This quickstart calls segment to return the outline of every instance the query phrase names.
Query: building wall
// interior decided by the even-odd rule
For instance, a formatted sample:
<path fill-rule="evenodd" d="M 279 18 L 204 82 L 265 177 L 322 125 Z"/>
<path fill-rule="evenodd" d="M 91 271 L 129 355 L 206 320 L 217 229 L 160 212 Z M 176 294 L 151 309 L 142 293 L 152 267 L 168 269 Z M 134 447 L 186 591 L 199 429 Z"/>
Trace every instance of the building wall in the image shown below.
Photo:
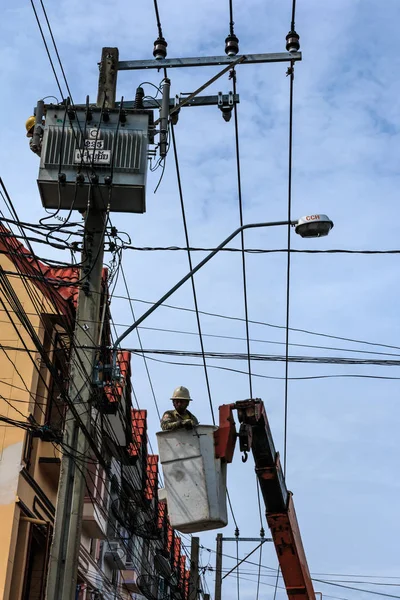
<path fill-rule="evenodd" d="M 15 548 L 18 532 L 20 510 L 16 504 L 20 476 L 20 472 L 24 465 L 23 456 L 25 433 L 23 429 L 0 422 L 0 583 L 0 598 L 8 598 L 11 582 Z M 36 383 L 35 367 L 28 353 L 24 351 L 19 351 L 12 348 L 23 348 L 24 341 L 28 348 L 32 348 L 32 342 L 15 317 L 15 324 L 22 337 L 22 341 L 5 311 L 10 308 L 1 291 L 0 298 L 5 305 L 0 303 L 1 326 L 0 331 L 0 341 L 4 349 L 0 354 L 0 414 L 18 421 L 24 421 L 33 408 L 34 402 L 29 392 Z M 34 314 L 34 308 L 20 279 L 13 278 L 12 284 L 26 311 Z M 0 255 L 0 266 L 7 270 L 14 270 L 12 263 L 5 255 Z M 40 335 L 39 318 L 32 315 L 31 320 Z"/>
<path fill-rule="evenodd" d="M 0 600 L 38 600 L 44 597 L 46 566 L 54 521 L 61 456 L 54 444 L 30 435 L 18 423 L 29 424 L 28 416 L 32 414 L 37 424 L 45 425 L 51 375 L 37 352 L 33 352 L 33 342 L 15 314 L 7 315 L 8 306 L 3 289 L 0 285 L 0 374 L 0 416 L 13 420 L 15 424 L 0 422 Z M 112 512 L 111 476 L 125 499 L 131 493 L 132 511 L 144 511 L 145 519 L 152 515 L 156 524 L 158 512 L 157 487 L 157 464 L 154 456 L 150 471 L 147 450 L 145 411 L 140 411 L 142 420 L 133 427 L 129 389 L 127 385 L 109 397 L 110 401 L 118 403 L 119 410 L 103 420 L 108 423 L 108 433 L 119 433 L 113 443 L 106 445 L 105 458 L 111 460 L 111 471 L 109 477 L 102 471 L 100 475 L 95 475 L 96 485 L 87 499 L 87 513 L 83 520 L 78 579 L 80 585 L 79 600 L 91 600 L 93 596 L 87 592 L 97 588 L 102 600 L 143 598 L 135 584 L 140 571 L 154 575 L 154 556 L 157 550 L 165 550 L 162 539 L 145 539 L 133 535 L 131 522 L 116 522 Z M 35 304 L 25 288 L 23 281 L 17 277 L 11 277 L 10 282 L 48 356 L 52 361 L 57 331 L 61 325 L 43 326 L 43 315 L 47 315 L 46 323 L 50 324 L 53 312 L 48 301 L 33 283 L 25 282 L 34 292 Z M 111 548 L 117 542 L 125 555 L 118 566 L 113 562 Z M 15 272 L 15 267 L 4 254 L 0 254 L 0 268 Z M 99 466 L 92 465 L 87 476 L 88 488 L 93 487 L 89 478 L 100 471 Z M 126 381 L 130 383 L 130 357 L 125 357 Z M 124 478 L 136 484 L 127 487 Z"/>

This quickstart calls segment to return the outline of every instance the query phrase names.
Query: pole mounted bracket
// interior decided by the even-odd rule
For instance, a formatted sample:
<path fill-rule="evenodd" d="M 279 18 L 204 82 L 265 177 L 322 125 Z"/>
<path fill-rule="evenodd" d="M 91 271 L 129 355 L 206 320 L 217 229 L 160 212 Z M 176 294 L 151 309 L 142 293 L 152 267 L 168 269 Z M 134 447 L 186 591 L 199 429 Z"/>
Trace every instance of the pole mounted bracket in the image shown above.
<path fill-rule="evenodd" d="M 232 91 L 230 91 L 227 97 L 222 95 L 222 91 L 218 93 L 218 107 L 221 111 L 225 121 L 230 121 L 234 104 L 234 96 Z"/>
<path fill-rule="evenodd" d="M 302 58 L 301 52 L 285 52 L 279 53 L 255 54 L 237 55 L 233 57 L 223 56 L 199 57 L 179 58 L 129 61 L 118 61 L 118 71 L 127 70 L 139 70 L 172 68 L 214 66 L 231 65 L 239 59 L 244 64 L 251 64 L 285 62 L 300 61 Z"/>

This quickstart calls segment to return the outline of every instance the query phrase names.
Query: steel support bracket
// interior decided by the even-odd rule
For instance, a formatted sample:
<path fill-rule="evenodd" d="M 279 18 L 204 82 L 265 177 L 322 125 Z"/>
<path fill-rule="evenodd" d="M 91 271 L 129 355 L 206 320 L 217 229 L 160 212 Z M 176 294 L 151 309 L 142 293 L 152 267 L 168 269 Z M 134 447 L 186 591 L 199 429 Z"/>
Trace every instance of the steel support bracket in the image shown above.
<path fill-rule="evenodd" d="M 168 68 L 196 67 L 229 65 L 242 57 L 238 56 L 231 57 L 225 56 L 213 56 L 209 57 L 171 58 L 171 59 L 124 61 L 118 61 L 118 70 L 139 70 L 154 69 L 158 70 Z M 302 54 L 299 52 L 285 52 L 281 53 L 249 54 L 243 55 L 243 64 L 254 64 L 284 62 L 292 62 L 302 60 Z"/>

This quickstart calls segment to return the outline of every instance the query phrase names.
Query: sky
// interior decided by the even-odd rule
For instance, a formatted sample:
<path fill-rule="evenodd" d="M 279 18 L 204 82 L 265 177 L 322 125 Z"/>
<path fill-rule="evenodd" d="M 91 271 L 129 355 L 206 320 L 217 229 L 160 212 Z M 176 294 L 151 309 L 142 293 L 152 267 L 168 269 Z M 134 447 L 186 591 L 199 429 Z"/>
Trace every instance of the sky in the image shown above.
<path fill-rule="evenodd" d="M 305 240 L 291 233 L 291 247 L 298 250 L 398 250 L 399 61 L 397 41 L 400 4 L 395 0 L 297 0 L 296 21 L 303 59 L 295 65 L 293 134 L 292 218 L 323 212 L 335 222 L 328 238 Z M 398 392 L 400 372 L 397 366 L 289 363 L 286 480 L 294 500 L 310 570 L 316 579 L 362 582 L 344 584 L 400 597 L 398 546 L 400 529 L 395 507 L 399 491 Z M 299 253 L 291 254 L 290 289 L 290 356 L 380 359 L 397 359 L 400 333 L 397 304 L 400 270 L 397 254 Z M 0 172 L 21 220 L 36 223 L 45 215 L 37 189 L 38 158 L 29 151 L 24 125 L 39 97 L 60 95 L 31 6 L 27 0 L 4 0 L 0 28 L 2 43 L 0 110 L 3 115 Z M 257 64 L 237 67 L 239 139 L 244 223 L 285 220 L 288 212 L 288 147 L 289 85 L 285 64 Z M 227 124 L 216 107 L 182 108 L 175 131 L 190 246 L 212 249 L 240 225 L 233 119 Z M 60 1 L 44 3 L 75 104 L 97 96 L 98 63 L 102 46 L 118 46 L 121 60 L 150 59 L 157 33 L 153 2 Z M 246 254 L 248 309 L 252 353 L 284 356 L 286 312 L 286 252 Z M 157 413 L 169 409 L 172 390 L 179 385 L 188 386 L 194 400 L 190 408 L 204 424 L 212 421 L 203 365 L 198 358 L 149 355 L 146 366 L 140 354 L 132 357 L 133 384 L 140 406 L 147 409 L 151 443 L 156 449 Z M 124 250 L 123 266 L 128 292 L 120 275 L 111 308 L 120 333 L 138 316 L 189 271 L 186 252 Z M 160 18 L 170 57 L 222 55 L 229 28 L 229 2 L 159 0 Z M 174 159 L 170 149 L 164 176 L 156 193 L 160 170 L 148 174 L 146 214 L 111 215 L 117 229 L 128 233 L 135 247 L 186 246 Z M 241 53 L 283 52 L 290 25 L 290 0 L 233 0 L 234 20 Z M 194 277 L 200 311 L 244 319 L 244 308 L 241 254 L 221 252 Z M 200 351 L 195 313 L 161 306 L 144 324 L 139 333 L 144 349 Z M 277 449 L 283 454 L 284 438 L 285 362 L 252 361 L 253 396 L 263 398 Z M 255 476 L 251 459 L 243 465 L 238 451 L 228 470 L 228 488 L 241 537 L 259 537 L 260 523 Z M 220 405 L 250 397 L 246 360 L 209 359 L 207 363 L 214 414 Z M 246 353 L 245 322 L 200 314 L 206 352 Z M 140 83 L 150 96 L 162 79 L 161 71 L 125 72 L 118 75 L 117 98 L 132 99 Z M 220 68 L 171 69 L 171 95 L 192 92 L 216 74 Z M 274 250 L 287 248 L 286 227 L 253 230 L 245 233 L 245 247 Z M 277 561 L 272 545 L 265 544 L 262 557 L 264 575 L 258 597 L 273 599 Z M 314 582 L 324 598 L 369 599 L 372 594 Z M 242 569 L 239 594 L 243 600 L 256 598 L 256 564 Z M 215 531 L 201 536 L 203 566 L 214 565 Z M 194 309 L 190 282 L 169 299 L 172 306 Z M 232 90 L 227 74 L 207 89 L 207 95 Z M 237 597 L 236 580 L 227 576 L 223 589 L 224 598 Z M 125 348 L 140 348 L 136 333 L 124 339 Z M 55 250 L 41 246 L 37 251 L 46 257 L 56 256 Z M 233 536 L 235 527 L 232 517 L 223 535 Z M 375 582 L 390 582 L 393 586 L 365 585 L 368 576 Z M 255 546 L 244 543 L 238 549 L 242 557 Z M 236 545 L 227 543 L 224 552 L 235 557 Z M 35 3 L 41 24 L 46 25 L 39 1 Z M 213 572 L 206 577 L 213 596 Z M 192 256 L 194 263 L 205 255 L 196 251 Z M 275 599 L 287 597 L 279 587 Z M 316 333 L 357 341 L 348 341 L 321 336 Z M 235 562 L 225 557 L 224 568 Z M 293 344 L 328 347 L 311 348 Z"/>

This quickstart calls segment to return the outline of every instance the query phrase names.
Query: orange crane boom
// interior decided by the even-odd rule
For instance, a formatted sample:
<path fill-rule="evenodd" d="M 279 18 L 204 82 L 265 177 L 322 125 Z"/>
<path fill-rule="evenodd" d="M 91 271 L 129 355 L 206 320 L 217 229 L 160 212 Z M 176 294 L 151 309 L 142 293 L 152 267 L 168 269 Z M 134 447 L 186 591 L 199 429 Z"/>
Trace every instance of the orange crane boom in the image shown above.
<path fill-rule="evenodd" d="M 276 452 L 264 405 L 261 399 L 251 399 L 230 404 L 219 406 L 219 427 L 215 434 L 215 456 L 228 463 L 232 462 L 237 437 L 239 438 L 240 450 L 245 453 L 242 460 L 247 461 L 247 454 L 251 449 L 254 459 L 256 473 L 265 505 L 267 522 L 271 532 L 287 594 L 290 600 L 316 600 L 315 594 L 302 542 L 293 502 L 292 493 L 287 490 L 278 452 Z M 240 427 L 237 434 L 233 415 L 233 410 L 237 410 Z"/>

